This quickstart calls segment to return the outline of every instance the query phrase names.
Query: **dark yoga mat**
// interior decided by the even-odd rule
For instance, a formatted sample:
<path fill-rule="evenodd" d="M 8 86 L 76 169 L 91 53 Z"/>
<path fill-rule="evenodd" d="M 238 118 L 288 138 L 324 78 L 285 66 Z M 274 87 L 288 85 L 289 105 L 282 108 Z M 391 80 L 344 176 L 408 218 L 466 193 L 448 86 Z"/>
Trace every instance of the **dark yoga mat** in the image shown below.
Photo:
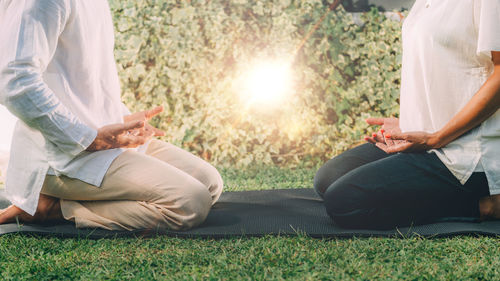
<path fill-rule="evenodd" d="M 359 230 L 345 229 L 335 226 L 324 210 L 322 202 L 312 189 L 287 189 L 284 190 L 248 191 L 242 192 L 227 192 L 223 193 L 218 203 L 214 206 L 205 223 L 199 227 L 189 231 L 183 232 L 149 230 L 128 232 L 124 231 L 109 231 L 98 229 L 77 229 L 71 224 L 46 226 L 9 224 L 0 226 L 0 234 L 13 233 L 31 233 L 54 236 L 92 238 L 127 236 L 150 236 L 159 234 L 172 236 L 187 237 L 218 238 L 240 236 L 289 235 L 305 235 L 313 237 L 368 237 L 372 236 L 387 237 L 410 237 L 414 236 L 435 237 L 446 237 L 466 234 L 495 236 L 500 235 L 500 221 L 493 221 L 478 223 L 450 222 L 408 227 L 386 231 L 372 230 Z M 9 203 L 0 194 L 0 208 L 4 207 Z"/>

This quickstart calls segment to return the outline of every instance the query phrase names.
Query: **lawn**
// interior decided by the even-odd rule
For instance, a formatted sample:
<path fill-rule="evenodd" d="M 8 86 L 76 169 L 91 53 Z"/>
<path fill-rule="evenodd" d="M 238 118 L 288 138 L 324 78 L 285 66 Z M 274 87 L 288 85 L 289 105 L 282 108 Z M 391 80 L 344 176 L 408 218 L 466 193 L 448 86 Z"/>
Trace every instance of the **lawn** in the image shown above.
<path fill-rule="evenodd" d="M 395 280 L 494 280 L 500 277 L 500 244 L 498 239 L 482 237 L 462 237 L 430 240 L 421 238 L 401 239 L 374 238 L 368 239 L 313 239 L 305 236 L 287 237 L 239 238 L 216 240 L 180 239 L 167 237 L 104 239 L 100 240 L 68 239 L 8 235 L 0 237 L 0 280 L 30 279 L 35 280 L 73 279 L 95 280 L 106 279 L 121 280 L 125 279 L 140 280 L 156 279 L 173 280 L 333 280 L 341 279 L 354 280 L 390 279 Z M 221 169 L 228 190 L 311 187 L 315 169 L 286 169 L 264 167 L 249 170 Z"/>

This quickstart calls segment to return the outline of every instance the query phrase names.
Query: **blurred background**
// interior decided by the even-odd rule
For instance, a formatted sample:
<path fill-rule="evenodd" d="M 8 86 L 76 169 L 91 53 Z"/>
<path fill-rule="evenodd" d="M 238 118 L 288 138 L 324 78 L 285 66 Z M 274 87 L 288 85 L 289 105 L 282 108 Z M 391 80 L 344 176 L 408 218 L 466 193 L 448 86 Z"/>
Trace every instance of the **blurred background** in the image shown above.
<path fill-rule="evenodd" d="M 113 10 L 116 33 L 116 57 L 123 90 L 123 99 L 132 110 L 141 110 L 159 104 L 165 105 L 165 112 L 153 122 L 167 132 L 165 139 L 199 155 L 216 165 L 245 167 L 260 164 L 294 167 L 299 166 L 315 166 L 336 154 L 359 143 L 368 129 L 364 121 L 368 116 L 383 116 L 398 115 L 398 104 L 401 57 L 401 20 L 406 12 L 387 13 L 365 6 L 361 13 L 349 13 L 342 6 L 333 12 L 328 12 L 330 1 L 313 0 L 239 1 L 159 1 L 110 1 Z M 304 41 L 310 31 L 316 27 L 314 33 Z M 355 0 L 352 7 L 358 7 L 361 2 Z M 326 12 L 326 16 L 320 25 L 316 25 Z"/>

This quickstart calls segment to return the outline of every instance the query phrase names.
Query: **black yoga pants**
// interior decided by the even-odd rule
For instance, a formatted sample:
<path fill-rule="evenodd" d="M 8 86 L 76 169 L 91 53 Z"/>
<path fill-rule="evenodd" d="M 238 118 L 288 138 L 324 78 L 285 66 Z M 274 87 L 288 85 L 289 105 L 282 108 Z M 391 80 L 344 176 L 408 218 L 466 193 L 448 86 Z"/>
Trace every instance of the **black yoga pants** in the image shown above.
<path fill-rule="evenodd" d="M 434 153 L 407 153 L 387 154 L 372 144 L 367 143 L 347 151 L 331 159 L 320 168 L 315 177 L 314 182 L 315 189 L 323 199 L 328 214 L 336 224 L 343 227 L 352 228 L 384 229 L 443 221 L 477 221 L 479 217 L 479 198 L 489 195 L 488 185 L 485 173 L 476 171 L 463 186 Z"/>

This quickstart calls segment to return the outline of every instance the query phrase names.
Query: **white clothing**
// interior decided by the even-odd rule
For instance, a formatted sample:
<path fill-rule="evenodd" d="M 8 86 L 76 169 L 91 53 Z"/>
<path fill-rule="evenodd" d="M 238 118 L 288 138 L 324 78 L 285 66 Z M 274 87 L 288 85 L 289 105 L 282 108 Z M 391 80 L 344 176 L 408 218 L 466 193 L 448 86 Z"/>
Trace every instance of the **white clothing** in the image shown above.
<path fill-rule="evenodd" d="M 99 187 L 102 180 L 111 163 L 123 150 L 115 149 L 89 153 L 84 150 L 95 140 L 98 128 L 110 124 L 123 122 L 123 115 L 128 113 L 120 99 L 120 87 L 113 53 L 114 45 L 114 35 L 111 15 L 107 0 L 87 0 L 83 1 L 61 0 L 0 0 L 0 102 L 21 120 L 16 125 L 6 183 L 6 191 L 11 202 L 31 215 L 35 213 L 41 188 L 49 169 L 56 175 L 65 175 Z"/>
<path fill-rule="evenodd" d="M 500 0 L 417 0 L 403 24 L 403 60 L 400 105 L 400 125 L 403 132 L 414 131 L 435 132 L 443 128 L 467 103 L 476 93 L 493 72 L 493 64 L 491 58 L 491 51 L 500 51 Z M 500 110 L 478 127 L 465 134 L 441 149 L 432 150 L 463 185 L 474 171 L 484 171 L 487 177 L 491 195 L 500 193 Z"/>

